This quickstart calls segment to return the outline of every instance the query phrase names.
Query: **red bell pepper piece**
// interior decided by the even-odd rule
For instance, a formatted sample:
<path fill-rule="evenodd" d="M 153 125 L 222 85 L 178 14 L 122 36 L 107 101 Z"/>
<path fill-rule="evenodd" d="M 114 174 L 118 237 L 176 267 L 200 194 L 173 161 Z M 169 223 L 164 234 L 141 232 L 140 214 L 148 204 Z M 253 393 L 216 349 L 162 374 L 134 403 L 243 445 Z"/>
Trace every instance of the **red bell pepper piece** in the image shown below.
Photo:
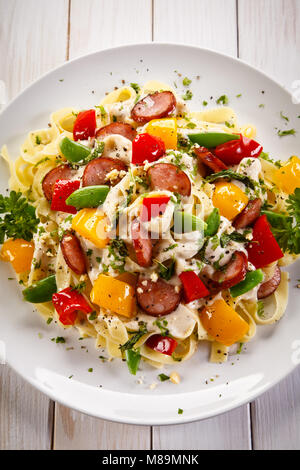
<path fill-rule="evenodd" d="M 60 322 L 65 325 L 73 325 L 75 322 L 77 316 L 77 312 L 80 311 L 87 313 L 91 313 L 93 310 L 84 297 L 75 289 L 69 287 L 59 292 L 53 294 L 52 299 L 53 304 L 59 316 Z"/>
<path fill-rule="evenodd" d="M 240 163 L 243 158 L 255 158 L 259 156 L 263 150 L 263 147 L 258 143 L 252 139 L 247 138 L 240 134 L 240 139 L 227 142 L 216 147 L 213 152 L 215 156 L 219 158 L 224 163 L 228 165 L 235 165 Z"/>
<path fill-rule="evenodd" d="M 175 339 L 169 337 L 165 337 L 157 334 L 158 335 L 153 335 L 146 340 L 146 345 L 150 348 L 158 352 L 171 356 L 176 348 L 178 343 Z"/>
<path fill-rule="evenodd" d="M 70 205 L 67 205 L 65 201 L 75 190 L 79 189 L 80 185 L 80 181 L 78 180 L 73 181 L 69 180 L 57 180 L 55 183 L 52 199 L 51 206 L 51 210 L 60 211 L 74 214 L 78 213 L 75 207 Z"/>
<path fill-rule="evenodd" d="M 261 215 L 256 221 L 253 228 L 253 240 L 249 244 L 247 248 L 248 254 L 248 260 L 258 269 L 278 260 L 284 256 L 284 255 L 277 242 L 270 228 L 266 215 Z"/>
<path fill-rule="evenodd" d="M 188 303 L 201 298 L 208 296 L 210 292 L 194 271 L 185 271 L 180 274 L 179 277 L 183 285 L 185 302 Z"/>
<path fill-rule="evenodd" d="M 141 222 L 150 221 L 152 217 L 156 217 L 163 214 L 165 212 L 166 206 L 170 199 L 170 197 L 168 196 L 159 196 L 155 197 L 147 197 L 143 199 L 143 204 L 141 210 L 140 217 Z"/>
<path fill-rule="evenodd" d="M 138 165 L 143 165 L 146 160 L 149 162 L 153 162 L 157 160 L 164 155 L 165 151 L 165 145 L 163 141 L 159 138 L 151 135 L 147 133 L 141 133 L 136 136 L 132 143 L 132 163 Z"/>
<path fill-rule="evenodd" d="M 86 140 L 90 137 L 94 137 L 96 129 L 96 113 L 94 109 L 89 110 L 85 111 L 79 113 L 75 121 L 73 129 L 73 136 L 75 141 L 82 140 Z"/>

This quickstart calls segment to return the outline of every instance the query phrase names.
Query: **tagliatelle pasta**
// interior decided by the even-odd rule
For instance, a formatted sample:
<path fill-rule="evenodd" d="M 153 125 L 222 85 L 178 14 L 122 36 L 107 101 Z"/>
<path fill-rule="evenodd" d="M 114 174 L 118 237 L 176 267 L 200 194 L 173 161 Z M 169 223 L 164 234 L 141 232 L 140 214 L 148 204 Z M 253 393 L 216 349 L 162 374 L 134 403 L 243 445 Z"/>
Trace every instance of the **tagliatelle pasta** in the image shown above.
<path fill-rule="evenodd" d="M 219 363 L 227 361 L 231 345 L 252 341 L 256 333 L 256 326 L 277 322 L 285 312 L 288 298 L 288 274 L 279 269 L 297 260 L 300 251 L 282 234 L 299 223 L 297 210 L 291 212 L 299 199 L 294 177 L 300 179 L 300 166 L 293 170 L 293 190 L 287 195 L 276 173 L 285 163 L 272 161 L 255 140 L 256 128 L 251 124 L 240 125 L 235 111 L 226 105 L 200 111 L 189 111 L 186 100 L 180 98 L 171 86 L 152 80 L 140 87 L 134 84 L 111 91 L 93 110 L 62 109 L 52 114 L 47 128 L 31 132 L 27 137 L 16 160 L 12 160 L 5 145 L 0 152 L 10 170 L 9 188 L 27 199 L 22 207 L 30 226 L 24 228 L 18 219 L 14 233 L 3 224 L 1 259 L 14 263 L 23 252 L 13 243 L 19 239 L 18 247 L 34 241 L 33 258 L 28 260 L 28 272 L 16 272 L 18 280 L 25 288 L 24 299 L 33 302 L 46 320 L 53 319 L 66 329 L 74 326 L 82 337 L 95 337 L 96 347 L 106 349 L 108 356 L 127 360 L 129 371 L 135 374 L 141 358 L 156 368 L 188 360 L 202 341 L 211 344 L 210 361 Z M 7 198 L 2 198 L 3 211 L 17 217 Z"/>

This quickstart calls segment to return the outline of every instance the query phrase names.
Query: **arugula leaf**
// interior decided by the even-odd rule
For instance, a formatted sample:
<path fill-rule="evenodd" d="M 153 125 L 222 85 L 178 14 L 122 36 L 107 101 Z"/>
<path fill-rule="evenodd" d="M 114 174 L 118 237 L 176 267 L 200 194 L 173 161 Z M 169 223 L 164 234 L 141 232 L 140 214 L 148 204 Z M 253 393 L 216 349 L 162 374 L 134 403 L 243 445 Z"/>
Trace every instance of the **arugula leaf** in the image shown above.
<path fill-rule="evenodd" d="M 254 190 L 255 190 L 256 186 L 256 182 L 247 176 L 239 173 L 237 173 L 230 169 L 226 170 L 223 170 L 220 172 L 212 174 L 206 177 L 205 180 L 206 181 L 210 183 L 215 181 L 221 178 L 235 179 L 242 182 L 247 186 Z"/>
<path fill-rule="evenodd" d="M 9 196 L 5 197 L 0 194 L 0 213 L 5 214 L 3 218 L 0 217 L 0 244 L 4 242 L 5 237 L 14 239 L 21 238 L 31 242 L 33 234 L 37 232 L 37 227 L 40 221 L 36 216 L 34 207 L 28 203 L 26 198 L 22 196 L 21 192 L 16 193 L 15 191 L 11 191 Z"/>

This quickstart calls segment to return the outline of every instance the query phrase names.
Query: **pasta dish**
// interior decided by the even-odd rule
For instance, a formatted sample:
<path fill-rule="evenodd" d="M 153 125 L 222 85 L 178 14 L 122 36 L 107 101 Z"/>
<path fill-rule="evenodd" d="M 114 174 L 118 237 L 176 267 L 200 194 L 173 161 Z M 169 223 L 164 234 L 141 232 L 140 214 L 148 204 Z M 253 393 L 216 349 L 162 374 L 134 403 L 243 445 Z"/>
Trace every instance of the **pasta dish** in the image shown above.
<path fill-rule="evenodd" d="M 152 80 L 141 87 L 135 84 L 116 89 L 106 95 L 99 105 L 87 110 L 61 109 L 51 115 L 48 127 L 30 133 L 21 148 L 18 158 L 14 162 L 5 145 L 0 152 L 10 168 L 9 194 L 0 196 L 0 213 L 1 259 L 12 264 L 26 301 L 33 303 L 48 323 L 55 322 L 65 328 L 76 327 L 81 337 L 94 337 L 98 348 L 105 348 L 109 356 L 126 360 L 130 372 L 135 375 L 142 359 L 155 367 L 187 360 L 194 354 L 199 343 L 204 341 L 210 345 L 210 361 L 220 363 L 226 361 L 229 353 L 237 351 L 255 336 L 257 325 L 275 324 L 284 314 L 288 299 L 288 273 L 281 268 L 296 261 L 300 251 L 300 159 L 293 155 L 286 161 L 274 161 L 256 140 L 255 125 L 240 125 L 234 110 L 227 105 L 225 95 L 211 110 L 205 102 L 202 111 L 190 111 L 187 106 L 190 96 L 180 97 L 173 88 Z"/>

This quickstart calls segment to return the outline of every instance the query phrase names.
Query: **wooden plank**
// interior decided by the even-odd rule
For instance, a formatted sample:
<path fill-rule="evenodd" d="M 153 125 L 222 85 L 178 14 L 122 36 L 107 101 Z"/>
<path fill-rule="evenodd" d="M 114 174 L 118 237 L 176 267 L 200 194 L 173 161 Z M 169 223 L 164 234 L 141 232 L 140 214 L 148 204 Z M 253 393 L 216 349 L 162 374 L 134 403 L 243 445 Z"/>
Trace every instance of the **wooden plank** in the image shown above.
<path fill-rule="evenodd" d="M 139 449 L 144 450 L 150 449 L 151 428 L 148 426 L 137 426 L 114 423 L 90 417 L 60 405 L 56 404 L 54 444 L 54 449 L 63 450 L 68 449 L 91 450 L 95 449 L 112 450 L 135 450 Z"/>
<path fill-rule="evenodd" d="M 20 0 L 0 0 L 0 79 L 6 83 L 9 100 L 13 97 L 22 89 L 41 75 L 64 62 L 66 56 L 68 5 L 68 0 L 38 0 L 28 0 L 24 1 Z"/>
<path fill-rule="evenodd" d="M 236 5 L 235 0 L 190 0 L 186 3 L 179 0 L 154 0 L 154 41 L 172 41 L 182 43 L 194 44 L 204 47 L 210 48 L 236 56 L 237 52 L 237 38 Z M 251 439 L 249 409 L 249 404 L 232 412 L 203 421 L 184 425 L 157 427 L 153 427 L 153 443 L 154 449 L 247 449 L 251 447 Z"/>
<path fill-rule="evenodd" d="M 119 0 L 91 0 L 84 2 L 80 0 L 71 0 L 70 43 L 69 55 L 70 59 L 83 54 L 97 50 L 110 47 L 117 44 L 150 41 L 152 36 L 151 0 L 133 0 L 126 2 Z M 151 427 L 143 427 L 113 423 L 90 417 L 56 404 L 55 419 L 55 430 L 54 449 L 149 449 L 151 444 Z"/>
<path fill-rule="evenodd" d="M 70 55 L 70 59 L 87 53 L 121 44 L 143 42 L 147 42 L 151 41 L 152 35 L 152 7 L 151 0 L 130 0 L 130 2 L 122 0 L 90 0 L 83 2 L 80 0 L 71 0 Z"/>
<path fill-rule="evenodd" d="M 251 406 L 253 437 L 253 448 L 260 450 L 298 450 L 300 447 L 300 398 L 299 394 L 300 384 L 300 368 L 298 367 L 295 372 L 279 384 L 256 400 Z"/>
<path fill-rule="evenodd" d="M 239 29 L 239 51 L 240 57 L 273 76 L 287 87 L 291 88 L 292 81 L 299 80 L 300 74 L 300 63 L 299 59 L 300 49 L 300 37 L 299 33 L 300 21 L 300 2 L 297 0 L 263 0 L 255 1 L 239 0 L 238 5 Z"/>
<path fill-rule="evenodd" d="M 239 45 L 240 57 L 253 65 L 262 69 L 290 89 L 293 82 L 300 78 L 300 65 L 299 61 L 300 43 L 299 31 L 300 27 L 300 2 L 296 0 L 261 0 L 257 2 L 250 2 L 246 0 L 239 0 L 238 7 L 239 29 Z M 299 367 L 295 372 L 278 385 L 258 399 L 251 406 L 253 441 L 253 448 L 258 449 L 299 449 L 300 441 L 299 425 L 300 421 L 300 401 L 299 396 L 300 372 Z"/>
<path fill-rule="evenodd" d="M 237 52 L 236 9 L 236 0 L 191 0 L 187 1 L 177 0 L 154 0 L 154 41 L 161 41 L 193 44 L 207 48 L 211 48 L 231 55 L 236 56 Z"/>
<path fill-rule="evenodd" d="M 65 60 L 66 54 L 68 14 L 68 0 L 41 0 L 37 2 L 33 0 L 9 0 L 0 0 L 0 79 L 5 82 L 9 100 L 33 80 Z M 0 366 L 0 449 L 51 449 L 54 404 L 44 395 L 37 391 L 6 366 Z"/>
<path fill-rule="evenodd" d="M 178 450 L 183 450 L 187 449 L 194 450 L 245 450 L 251 448 L 249 407 L 243 406 L 231 412 L 226 413 L 217 417 L 193 423 L 182 425 L 158 427 L 153 427 L 153 449 Z"/>
<path fill-rule="evenodd" d="M 0 368 L 0 449 L 5 450 L 13 449 L 18 450 L 42 450 L 51 449 L 53 425 L 53 413 L 54 403 L 22 379 L 7 366 L 2 365 Z"/>

